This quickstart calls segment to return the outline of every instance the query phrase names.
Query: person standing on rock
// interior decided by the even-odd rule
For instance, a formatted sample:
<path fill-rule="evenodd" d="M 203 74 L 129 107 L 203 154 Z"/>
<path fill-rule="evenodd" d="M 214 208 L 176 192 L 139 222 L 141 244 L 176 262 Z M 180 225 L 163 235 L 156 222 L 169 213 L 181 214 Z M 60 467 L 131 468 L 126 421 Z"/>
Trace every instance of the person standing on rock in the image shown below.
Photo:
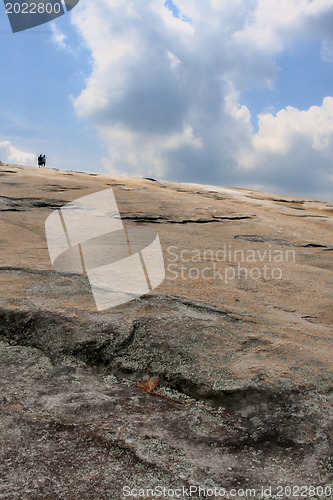
<path fill-rule="evenodd" d="M 41 153 L 38 157 L 38 167 L 40 168 L 43 164 L 43 157 Z"/>
<path fill-rule="evenodd" d="M 46 158 L 45 153 L 42 158 L 42 164 L 45 168 L 46 164 Z"/>

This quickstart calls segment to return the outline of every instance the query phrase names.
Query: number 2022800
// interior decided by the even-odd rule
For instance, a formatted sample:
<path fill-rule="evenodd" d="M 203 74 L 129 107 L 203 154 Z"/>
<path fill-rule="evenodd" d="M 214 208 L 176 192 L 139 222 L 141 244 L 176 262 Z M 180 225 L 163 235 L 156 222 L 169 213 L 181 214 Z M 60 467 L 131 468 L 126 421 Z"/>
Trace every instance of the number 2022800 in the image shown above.
<path fill-rule="evenodd" d="M 57 3 L 29 3 L 25 2 L 21 3 L 18 2 L 12 3 L 9 2 L 5 4 L 7 14 L 59 14 L 62 10 L 62 6 L 61 2 Z"/>

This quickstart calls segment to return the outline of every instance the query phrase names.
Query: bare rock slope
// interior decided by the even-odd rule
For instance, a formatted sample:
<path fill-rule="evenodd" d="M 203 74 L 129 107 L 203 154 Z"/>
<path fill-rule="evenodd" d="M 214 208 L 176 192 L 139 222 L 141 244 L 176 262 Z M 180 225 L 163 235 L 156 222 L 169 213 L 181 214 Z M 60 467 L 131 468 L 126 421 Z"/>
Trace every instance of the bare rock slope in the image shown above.
<path fill-rule="evenodd" d="M 260 499 L 261 489 L 273 488 L 270 498 L 289 498 L 285 487 L 326 486 L 326 498 L 333 498 L 332 400 L 333 378 L 333 206 L 324 202 L 286 198 L 248 190 L 162 182 L 151 179 L 127 178 L 8 165 L 0 166 L 0 281 L 0 391 L 1 463 L 0 499 L 111 499 L 134 498 L 140 488 L 152 490 L 145 498 L 159 498 L 157 487 L 181 490 L 184 498 L 191 487 L 192 498 L 202 498 L 216 488 L 230 498 L 245 498 L 240 489 L 252 488 Z M 112 187 L 124 223 L 128 227 L 152 227 L 158 231 L 164 256 L 166 275 L 164 282 L 147 296 L 103 312 L 97 312 L 86 276 L 54 271 L 50 263 L 43 224 L 52 211 L 72 200 Z M 315 490 L 311 498 L 322 498 L 321 489 Z"/>

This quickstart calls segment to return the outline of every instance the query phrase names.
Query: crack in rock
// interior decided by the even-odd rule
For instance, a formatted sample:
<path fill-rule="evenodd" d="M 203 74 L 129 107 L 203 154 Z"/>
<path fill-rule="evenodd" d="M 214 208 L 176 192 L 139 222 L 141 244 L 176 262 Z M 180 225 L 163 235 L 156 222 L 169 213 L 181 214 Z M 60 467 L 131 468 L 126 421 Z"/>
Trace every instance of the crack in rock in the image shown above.
<path fill-rule="evenodd" d="M 331 217 L 322 215 L 304 214 L 299 214 L 301 215 L 283 213 L 279 213 L 280 215 L 289 216 L 287 217 L 305 218 L 323 218 L 328 219 Z"/>
<path fill-rule="evenodd" d="M 4 196 L 0 196 L 0 206 L 14 208 L 18 210 L 25 210 L 33 208 L 48 208 L 55 209 L 61 207 L 68 202 L 61 200 L 56 200 L 39 198 L 27 197 L 17 198 Z M 3 211 L 10 211 L 6 207 Z"/>
<path fill-rule="evenodd" d="M 325 245 L 314 243 L 309 243 L 301 246 L 304 248 L 327 248 L 327 246 Z"/>
<path fill-rule="evenodd" d="M 265 242 L 270 242 L 283 246 L 288 246 L 297 247 L 298 245 L 292 242 L 282 239 L 275 238 L 271 238 L 261 235 L 237 235 L 233 237 L 236 240 L 254 242 L 264 243 Z"/>
<path fill-rule="evenodd" d="M 183 224 L 199 224 L 214 223 L 224 221 L 234 221 L 252 219 L 256 216 L 252 215 L 245 215 L 241 216 L 233 215 L 218 216 L 197 218 L 195 219 L 171 219 L 170 217 L 161 215 L 132 214 L 130 215 L 122 215 L 121 218 L 122 220 L 126 220 L 138 222 L 155 223 Z"/>
<path fill-rule="evenodd" d="M 297 244 L 287 240 L 276 238 L 271 238 L 261 235 L 238 235 L 234 236 L 235 241 L 236 240 L 254 242 L 262 243 L 266 242 L 270 242 L 279 245 L 283 246 L 287 246 L 303 248 L 322 248 L 328 250 L 327 245 L 320 244 L 316 243 L 308 243 L 303 245 Z"/>

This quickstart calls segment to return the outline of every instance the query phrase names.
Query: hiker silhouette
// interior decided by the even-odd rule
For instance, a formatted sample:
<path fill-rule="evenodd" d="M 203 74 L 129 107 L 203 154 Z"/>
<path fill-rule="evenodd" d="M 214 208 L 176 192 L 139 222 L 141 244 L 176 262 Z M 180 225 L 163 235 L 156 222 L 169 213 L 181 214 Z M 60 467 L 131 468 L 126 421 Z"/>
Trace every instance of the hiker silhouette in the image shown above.
<path fill-rule="evenodd" d="M 38 157 L 38 166 L 39 168 L 44 166 L 45 168 L 46 163 L 46 159 L 45 155 L 40 154 Z"/>

